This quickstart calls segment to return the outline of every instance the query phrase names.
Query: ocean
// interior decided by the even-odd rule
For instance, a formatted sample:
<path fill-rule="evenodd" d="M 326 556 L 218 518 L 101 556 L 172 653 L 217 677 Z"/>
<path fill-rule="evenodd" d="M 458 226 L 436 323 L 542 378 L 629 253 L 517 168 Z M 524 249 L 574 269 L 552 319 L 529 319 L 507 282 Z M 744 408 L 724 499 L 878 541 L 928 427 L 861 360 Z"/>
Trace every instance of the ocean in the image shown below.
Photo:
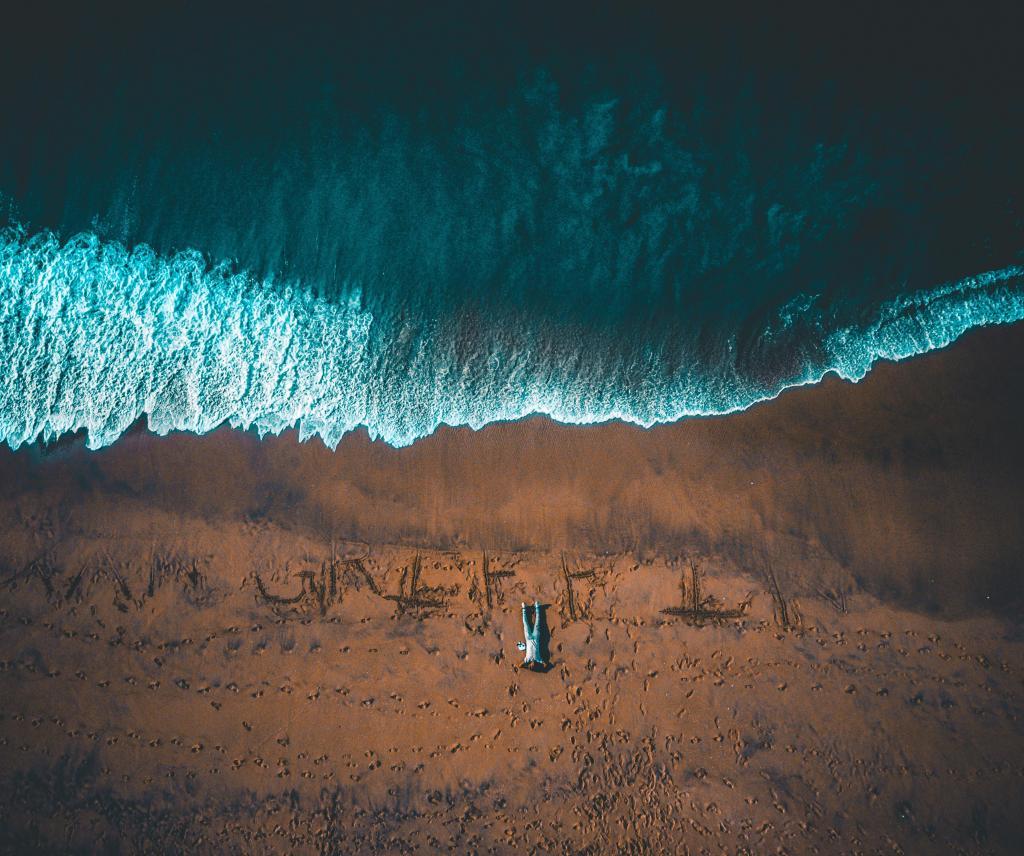
<path fill-rule="evenodd" d="M 358 425 L 392 445 L 407 445 L 444 424 L 478 426 L 540 413 L 574 425 L 619 419 L 646 425 L 739 410 L 831 373 L 858 381 L 878 359 L 900 360 L 946 345 L 973 327 L 1024 320 L 1024 72 L 1015 41 L 1021 15 L 1009 5 L 971 11 L 914 5 L 881 18 L 834 13 L 696 13 L 604 4 L 579 6 L 401 5 L 323 13 L 301 4 L 278 11 L 184 6 L 159 11 L 72 9 L 26 22 L 3 65 L 0 214 L 0 440 L 14 447 L 84 429 L 91 448 L 109 445 L 145 413 L 150 430 L 206 432 L 223 423 L 274 433 L 292 426 L 333 446 Z"/>

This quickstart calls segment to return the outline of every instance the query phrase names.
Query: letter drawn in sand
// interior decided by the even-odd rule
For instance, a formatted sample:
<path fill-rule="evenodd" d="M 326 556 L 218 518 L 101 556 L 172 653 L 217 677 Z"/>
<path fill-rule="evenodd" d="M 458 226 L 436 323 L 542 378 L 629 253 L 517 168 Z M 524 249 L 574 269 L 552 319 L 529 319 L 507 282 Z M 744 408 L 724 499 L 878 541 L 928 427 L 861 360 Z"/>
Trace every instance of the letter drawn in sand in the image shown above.
<path fill-rule="evenodd" d="M 687 590 L 685 569 L 680 570 L 680 606 L 663 609 L 663 614 L 686 618 L 689 622 L 699 626 L 706 622 L 721 621 L 740 618 L 745 615 L 753 599 L 753 593 L 735 609 L 727 609 L 720 605 L 714 597 L 703 593 L 702 584 L 704 573 L 701 569 L 699 560 L 691 557 L 687 562 L 690 572 L 690 584 Z"/>
<path fill-rule="evenodd" d="M 457 594 L 459 590 L 459 585 L 450 587 L 421 585 L 422 557 L 418 552 L 411 566 L 402 569 L 398 595 L 382 595 L 387 599 L 396 602 L 398 615 L 408 611 L 423 611 L 446 608 L 449 598 Z"/>
<path fill-rule="evenodd" d="M 568 568 L 565 552 L 561 552 L 561 567 L 566 587 L 567 606 L 569 621 L 575 622 L 581 618 L 590 618 L 590 612 L 588 608 L 578 603 L 573 581 L 586 579 L 593 580 L 596 576 L 596 571 L 592 569 L 570 572 Z"/>
<path fill-rule="evenodd" d="M 333 544 L 331 559 L 320 563 L 319 571 L 306 569 L 296 574 L 301 584 L 298 593 L 291 595 L 279 595 L 271 593 L 259 572 L 254 571 L 251 576 L 257 588 L 260 600 L 271 606 L 275 613 L 284 617 L 290 612 L 305 614 L 316 612 L 323 618 L 332 607 L 341 603 L 346 589 L 351 588 L 359 589 L 365 584 L 377 597 L 384 597 L 376 581 L 366 568 L 363 561 L 368 553 L 358 557 L 342 559 L 337 556 Z M 285 576 L 288 575 L 290 561 L 285 563 Z"/>
<path fill-rule="evenodd" d="M 487 552 L 483 552 L 483 569 L 482 573 L 484 581 L 485 589 L 486 603 L 488 610 L 492 609 L 495 595 L 495 589 L 494 582 L 499 579 L 511 577 L 515 575 L 515 571 L 510 569 L 501 569 L 492 571 L 490 568 L 490 561 Z M 498 595 L 499 599 L 503 599 L 499 590 Z"/>

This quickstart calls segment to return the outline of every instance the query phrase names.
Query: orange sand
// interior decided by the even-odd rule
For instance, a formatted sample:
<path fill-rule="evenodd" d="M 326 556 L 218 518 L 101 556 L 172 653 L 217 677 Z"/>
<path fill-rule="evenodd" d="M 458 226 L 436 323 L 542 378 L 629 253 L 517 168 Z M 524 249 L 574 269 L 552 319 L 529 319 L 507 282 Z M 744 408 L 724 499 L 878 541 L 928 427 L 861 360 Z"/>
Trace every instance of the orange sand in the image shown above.
<path fill-rule="evenodd" d="M 0 455 L 0 846 L 9 851 L 113 848 L 167 852 L 510 852 L 1016 852 L 1024 837 L 1023 643 L 1016 620 L 1024 530 L 1022 367 L 1024 328 L 980 331 L 945 352 L 877 370 L 860 386 L 828 381 L 740 414 L 643 431 L 626 425 L 565 428 L 539 418 L 474 432 L 449 428 L 402 451 L 350 435 L 336 453 L 290 435 L 264 440 L 225 428 L 205 437 L 135 434 L 96 454 L 74 442 Z M 543 675 L 518 670 L 519 602 L 537 596 L 545 603 L 554 669 Z M 663 614 L 689 594 L 691 557 L 703 575 L 704 618 Z"/>

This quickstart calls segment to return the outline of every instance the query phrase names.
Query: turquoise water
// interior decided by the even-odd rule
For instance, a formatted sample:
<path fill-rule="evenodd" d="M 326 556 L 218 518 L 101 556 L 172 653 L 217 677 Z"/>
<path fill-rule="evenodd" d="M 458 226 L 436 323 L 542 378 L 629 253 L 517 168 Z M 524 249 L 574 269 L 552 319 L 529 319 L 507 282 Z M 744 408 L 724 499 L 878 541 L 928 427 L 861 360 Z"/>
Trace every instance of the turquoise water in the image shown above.
<path fill-rule="evenodd" d="M 356 425 L 394 445 L 408 444 L 445 424 L 478 426 L 540 412 L 571 424 L 620 419 L 644 425 L 742 409 L 831 372 L 856 381 L 879 359 L 902 359 L 948 344 L 970 328 L 1024 319 L 1024 107 L 1016 88 L 1022 63 L 1010 28 L 991 15 L 973 37 L 968 23 L 908 43 L 928 22 L 891 19 L 857 32 L 771 17 L 751 27 L 593 11 L 501 22 L 461 7 L 415 12 L 315 20 L 290 11 L 278 19 L 162 15 L 111 20 L 84 13 L 39 22 L 49 37 L 46 55 L 19 41 L 3 56 L 0 112 L 11 132 L 0 137 L 0 377 L 0 439 L 13 447 L 85 428 L 91 448 L 109 445 L 144 413 L 152 430 L 207 432 L 223 422 L 271 433 L 292 426 L 333 446 Z"/>
<path fill-rule="evenodd" d="M 811 318 L 822 334 L 817 358 L 769 381 L 752 378 L 742 366 L 735 339 L 727 341 L 715 366 L 676 353 L 670 361 L 684 368 L 665 373 L 666 354 L 654 349 L 636 349 L 632 362 L 571 360 L 573 346 L 536 338 L 544 346 L 533 351 L 514 335 L 482 343 L 478 352 L 459 354 L 457 325 L 438 324 L 401 349 L 400 362 L 393 364 L 394 319 L 376 320 L 355 288 L 344 302 L 328 301 L 208 264 L 197 251 L 163 258 L 144 245 L 132 250 L 85 233 L 63 242 L 50 233 L 30 237 L 11 229 L 0 237 L 0 274 L 5 298 L 0 309 L 0 349 L 9 360 L 0 385 L 0 437 L 12 447 L 86 427 L 92 449 L 112 443 L 144 412 L 157 434 L 181 429 L 204 434 L 224 422 L 269 433 L 297 425 L 303 438 L 318 434 L 331 447 L 356 426 L 368 426 L 371 435 L 401 446 L 433 431 L 439 424 L 480 426 L 540 412 L 577 425 L 619 418 L 644 425 L 742 409 L 794 385 L 816 382 L 828 371 L 859 381 L 878 358 L 897 360 L 947 345 L 973 326 L 1024 320 L 1024 267 L 997 270 L 878 305 L 869 323 L 839 328 L 817 316 L 810 300 L 782 307 L 766 336 L 787 350 L 798 315 L 803 330 Z"/>

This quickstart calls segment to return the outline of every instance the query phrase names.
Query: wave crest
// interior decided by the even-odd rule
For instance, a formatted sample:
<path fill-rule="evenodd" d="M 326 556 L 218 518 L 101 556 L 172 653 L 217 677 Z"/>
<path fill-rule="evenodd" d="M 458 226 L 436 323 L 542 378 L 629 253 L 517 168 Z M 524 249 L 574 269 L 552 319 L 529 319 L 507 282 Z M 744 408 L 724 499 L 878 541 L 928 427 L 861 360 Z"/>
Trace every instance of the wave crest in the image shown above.
<path fill-rule="evenodd" d="M 775 396 L 788 387 L 816 382 L 832 370 L 852 382 L 863 378 L 877 359 L 899 360 L 947 345 L 973 327 L 1024 320 L 1024 266 L 1007 267 L 866 308 L 857 326 L 839 325 L 810 296 L 791 301 L 776 313 L 753 347 L 739 347 L 735 334 L 701 350 L 692 338 L 605 348 L 585 330 L 541 326 L 522 316 L 499 332 L 458 318 L 413 327 L 404 319 L 375 317 L 364 305 L 360 288 L 351 285 L 344 300 L 321 301 L 305 289 L 262 281 L 222 264 L 212 266 L 195 250 L 163 258 L 144 245 L 131 249 L 85 232 L 63 243 L 50 231 L 29 237 L 22 229 L 0 232 L 0 349 L 8 369 L 0 379 L 0 439 L 13 447 L 86 428 L 91 449 L 110 444 L 144 413 L 157 434 L 180 429 L 204 434 L 222 423 L 266 433 L 297 425 L 303 440 L 317 434 L 331 447 L 358 425 L 393 445 L 405 445 L 445 424 L 475 427 L 543 412 L 560 422 L 581 424 L 620 419 L 646 426 L 690 416 L 729 413 Z"/>

